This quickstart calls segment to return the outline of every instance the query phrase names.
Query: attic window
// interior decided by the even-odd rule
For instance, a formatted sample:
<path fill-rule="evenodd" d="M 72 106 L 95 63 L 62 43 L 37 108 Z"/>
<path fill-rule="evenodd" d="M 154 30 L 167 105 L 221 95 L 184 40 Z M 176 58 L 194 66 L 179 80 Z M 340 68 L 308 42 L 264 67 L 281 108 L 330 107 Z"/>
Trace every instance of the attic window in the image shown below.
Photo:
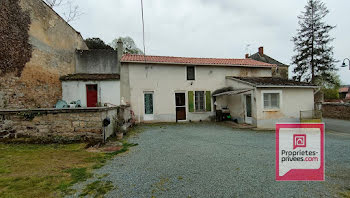
<path fill-rule="evenodd" d="M 187 80 L 195 80 L 195 67 L 193 66 L 187 66 Z"/>

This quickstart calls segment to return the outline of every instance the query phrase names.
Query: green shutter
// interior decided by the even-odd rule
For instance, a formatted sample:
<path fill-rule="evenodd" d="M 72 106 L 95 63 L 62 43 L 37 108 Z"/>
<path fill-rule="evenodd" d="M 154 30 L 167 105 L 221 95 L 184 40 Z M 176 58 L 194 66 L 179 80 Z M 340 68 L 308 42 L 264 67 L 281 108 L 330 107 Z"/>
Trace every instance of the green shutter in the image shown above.
<path fill-rule="evenodd" d="M 210 112 L 211 110 L 211 92 L 210 91 L 206 91 L 206 111 Z"/>
<path fill-rule="evenodd" d="M 189 112 L 194 112 L 194 95 L 193 91 L 188 91 L 188 102 Z"/>

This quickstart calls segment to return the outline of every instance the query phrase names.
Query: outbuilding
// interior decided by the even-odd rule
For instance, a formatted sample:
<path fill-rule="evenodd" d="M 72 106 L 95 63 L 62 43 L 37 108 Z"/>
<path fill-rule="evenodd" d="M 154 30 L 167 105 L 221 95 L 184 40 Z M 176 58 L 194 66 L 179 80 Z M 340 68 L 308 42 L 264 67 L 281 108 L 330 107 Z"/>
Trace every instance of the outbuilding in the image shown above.
<path fill-rule="evenodd" d="M 231 77 L 229 76 L 225 78 L 227 87 L 213 92 L 213 96 L 217 105 L 216 109 L 218 110 L 223 108 L 229 110 L 232 117 L 234 119 L 241 123 L 251 124 L 259 128 L 265 128 L 270 129 L 274 128 L 277 122 L 299 122 L 300 118 L 301 112 L 308 112 L 312 113 L 314 110 L 314 93 L 318 88 L 318 87 L 309 83 L 301 82 L 275 77 Z"/>
<path fill-rule="evenodd" d="M 87 107 L 110 106 L 116 106 L 120 105 L 120 74 L 95 74 L 79 73 L 62 76 L 60 79 L 62 83 L 62 99 L 69 103 L 75 101 L 80 100 L 82 107 Z"/>

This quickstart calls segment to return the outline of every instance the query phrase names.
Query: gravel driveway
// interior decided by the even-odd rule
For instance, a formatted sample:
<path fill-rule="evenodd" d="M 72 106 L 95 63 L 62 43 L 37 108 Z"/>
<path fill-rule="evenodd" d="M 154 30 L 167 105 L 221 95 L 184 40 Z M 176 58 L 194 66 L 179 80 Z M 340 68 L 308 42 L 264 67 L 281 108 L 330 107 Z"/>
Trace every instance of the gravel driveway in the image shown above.
<path fill-rule="evenodd" d="M 343 120 L 327 118 L 324 118 L 323 121 L 325 122 L 326 130 L 328 130 L 333 132 L 346 133 L 350 134 L 350 121 L 348 120 Z"/>
<path fill-rule="evenodd" d="M 143 126 L 143 132 L 129 141 L 140 144 L 138 146 L 131 148 L 130 152 L 117 157 L 102 168 L 96 171 L 97 175 L 110 174 L 101 180 L 112 181 L 117 188 L 109 192 L 105 197 L 232 197 L 330 197 L 339 196 L 339 192 L 344 191 L 350 187 L 350 136 L 342 136 L 331 134 L 326 134 L 326 182 L 275 182 L 275 139 L 274 132 L 267 132 L 233 129 L 226 126 L 209 123 L 199 123 L 197 124 L 188 124 Z M 94 178 L 84 183 L 90 183 L 98 178 Z"/>

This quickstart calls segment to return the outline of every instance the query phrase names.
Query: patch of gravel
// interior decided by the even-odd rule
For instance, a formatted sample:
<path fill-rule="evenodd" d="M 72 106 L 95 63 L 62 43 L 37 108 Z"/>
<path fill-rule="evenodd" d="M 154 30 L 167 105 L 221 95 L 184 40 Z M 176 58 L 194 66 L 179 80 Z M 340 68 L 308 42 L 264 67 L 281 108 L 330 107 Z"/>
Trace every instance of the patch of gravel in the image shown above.
<path fill-rule="evenodd" d="M 349 137 L 343 137 L 331 134 L 326 134 L 326 182 L 275 182 L 275 132 L 266 132 L 236 129 L 213 123 L 194 123 L 190 124 L 143 126 L 144 131 L 137 136 L 129 139 L 129 141 L 140 145 L 131 148 L 129 152 L 116 157 L 105 166 L 95 172 L 96 176 L 109 174 L 101 180 L 112 181 L 116 188 L 108 193 L 105 197 L 233 197 L 332 197 L 339 196 L 339 192 L 350 186 L 350 150 Z M 98 179 L 97 177 L 76 185 L 76 189 L 82 189 L 84 185 Z"/>

